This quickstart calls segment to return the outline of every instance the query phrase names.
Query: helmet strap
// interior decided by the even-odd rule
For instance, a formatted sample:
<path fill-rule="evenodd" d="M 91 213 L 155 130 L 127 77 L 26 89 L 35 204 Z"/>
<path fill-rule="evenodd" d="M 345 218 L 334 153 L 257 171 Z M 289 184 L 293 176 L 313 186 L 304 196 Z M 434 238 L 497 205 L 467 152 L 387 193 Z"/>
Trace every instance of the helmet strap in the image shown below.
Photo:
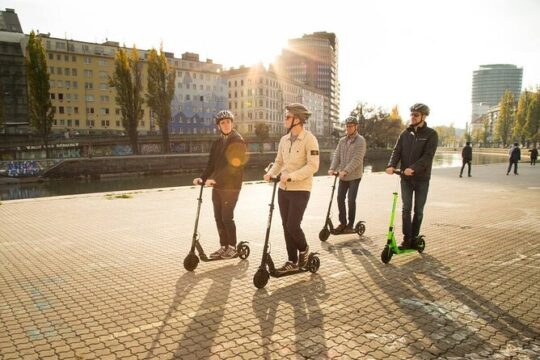
<path fill-rule="evenodd" d="M 294 127 L 298 125 L 300 125 L 301 121 L 299 118 L 299 122 L 295 123 L 294 124 L 294 120 L 295 118 L 292 119 L 293 123 L 287 130 L 287 134 L 289 134 Z"/>

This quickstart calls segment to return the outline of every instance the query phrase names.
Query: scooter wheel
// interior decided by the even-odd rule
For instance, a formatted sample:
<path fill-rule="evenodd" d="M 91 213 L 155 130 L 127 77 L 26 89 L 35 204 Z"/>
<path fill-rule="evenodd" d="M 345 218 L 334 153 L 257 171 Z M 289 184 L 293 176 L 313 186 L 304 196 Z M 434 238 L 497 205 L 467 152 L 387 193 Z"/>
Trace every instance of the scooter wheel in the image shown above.
<path fill-rule="evenodd" d="M 322 229 L 319 234 L 319 239 L 324 242 L 325 241 L 329 238 L 330 232 L 326 227 Z"/>
<path fill-rule="evenodd" d="M 355 232 L 360 236 L 362 236 L 364 233 L 366 229 L 364 223 L 360 222 L 358 222 L 355 227 Z"/>
<path fill-rule="evenodd" d="M 316 273 L 318 270 L 320 266 L 320 260 L 318 256 L 312 256 L 308 263 L 308 265 L 307 269 L 312 273 Z"/>
<path fill-rule="evenodd" d="M 199 260 L 199 259 L 195 254 L 191 253 L 189 254 L 188 254 L 184 260 L 184 268 L 188 271 L 192 271 L 198 266 Z"/>
<path fill-rule="evenodd" d="M 263 269 L 259 268 L 255 274 L 253 278 L 253 283 L 255 287 L 259 289 L 264 288 L 267 283 L 269 279 L 269 272 L 265 269 Z"/>
<path fill-rule="evenodd" d="M 248 245 L 242 244 L 240 245 L 239 245 L 237 250 L 239 258 L 243 260 L 248 258 L 250 254 L 250 249 Z"/>
<path fill-rule="evenodd" d="M 390 249 L 388 245 L 386 245 L 383 250 L 381 254 L 381 259 L 384 264 L 385 264 L 389 263 L 393 255 L 393 251 Z"/>
<path fill-rule="evenodd" d="M 419 253 L 422 253 L 424 251 L 425 247 L 425 242 L 423 238 L 418 238 L 416 242 L 416 248 Z"/>

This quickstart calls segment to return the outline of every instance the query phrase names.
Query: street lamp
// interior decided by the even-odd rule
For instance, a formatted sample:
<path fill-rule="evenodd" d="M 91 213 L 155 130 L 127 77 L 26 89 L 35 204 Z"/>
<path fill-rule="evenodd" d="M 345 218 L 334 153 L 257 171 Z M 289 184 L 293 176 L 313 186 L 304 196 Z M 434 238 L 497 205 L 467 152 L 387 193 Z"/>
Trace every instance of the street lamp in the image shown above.
<path fill-rule="evenodd" d="M 88 151 L 88 158 L 92 158 L 92 154 L 93 150 L 92 146 L 92 135 L 91 133 L 92 129 L 92 125 L 89 126 L 89 131 L 88 136 L 89 134 L 88 143 L 89 143 L 87 153 Z"/>

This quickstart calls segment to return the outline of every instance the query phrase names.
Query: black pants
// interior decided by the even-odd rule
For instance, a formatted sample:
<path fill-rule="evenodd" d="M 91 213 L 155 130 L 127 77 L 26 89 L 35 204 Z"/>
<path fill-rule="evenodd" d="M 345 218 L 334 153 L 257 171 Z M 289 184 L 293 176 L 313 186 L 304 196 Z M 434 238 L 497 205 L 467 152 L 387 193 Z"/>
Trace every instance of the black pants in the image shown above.
<path fill-rule="evenodd" d="M 531 166 L 535 166 L 537 158 L 535 158 L 531 157 L 530 160 L 530 164 Z"/>
<path fill-rule="evenodd" d="M 298 263 L 298 251 L 305 251 L 307 246 L 305 235 L 300 226 L 310 195 L 310 191 L 286 191 L 279 188 L 278 195 L 278 201 L 284 232 L 288 256 L 288 260 L 294 263 Z"/>
<path fill-rule="evenodd" d="M 509 163 L 508 169 L 507 170 L 507 174 L 509 174 L 512 168 L 512 165 L 514 165 L 514 174 L 518 174 L 518 161 L 514 161 L 510 160 Z"/>
<path fill-rule="evenodd" d="M 340 224 L 348 225 L 353 228 L 355 219 L 356 209 L 356 199 L 361 178 L 358 179 L 347 181 L 340 180 L 339 183 L 337 200 L 339 212 L 339 218 Z M 345 203 L 347 194 L 348 192 L 348 197 L 347 201 L 349 211 L 348 218 Z"/>
<path fill-rule="evenodd" d="M 419 181 L 411 179 L 401 179 L 401 195 L 403 204 L 402 211 L 402 231 L 404 236 L 404 240 L 409 241 L 414 240 L 419 234 L 423 218 L 423 211 L 427 198 L 429 187 L 429 181 Z M 413 197 L 414 199 L 414 214 L 411 220 L 411 213 L 413 209 Z"/>
<path fill-rule="evenodd" d="M 236 228 L 234 220 L 234 211 L 239 195 L 240 190 L 222 190 L 214 188 L 212 192 L 212 199 L 214 210 L 214 215 L 220 240 L 220 245 L 223 246 L 229 245 L 235 247 L 237 241 L 236 232 Z"/>
<path fill-rule="evenodd" d="M 468 176 L 471 176 L 471 160 L 465 160 L 464 158 L 460 173 L 460 176 L 462 176 L 465 165 L 468 165 Z"/>

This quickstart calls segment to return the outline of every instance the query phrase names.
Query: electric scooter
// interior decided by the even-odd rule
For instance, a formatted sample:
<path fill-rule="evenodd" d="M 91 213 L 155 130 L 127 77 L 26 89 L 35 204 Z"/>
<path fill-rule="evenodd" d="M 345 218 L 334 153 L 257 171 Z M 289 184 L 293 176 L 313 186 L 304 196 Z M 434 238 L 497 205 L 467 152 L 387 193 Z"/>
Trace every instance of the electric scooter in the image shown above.
<path fill-rule="evenodd" d="M 273 189 L 271 201 L 269 205 L 270 209 L 268 219 L 265 240 L 261 264 L 254 275 L 253 280 L 254 285 L 259 289 L 264 288 L 268 281 L 270 276 L 275 277 L 279 277 L 297 274 L 308 271 L 312 273 L 316 273 L 320 266 L 320 260 L 316 252 L 310 252 L 306 266 L 295 271 L 285 273 L 281 274 L 277 272 L 274 263 L 270 254 L 269 244 L 269 240 L 275 196 L 277 185 L 280 181 L 280 176 L 270 179 L 273 184 Z"/>
<path fill-rule="evenodd" d="M 238 257 L 243 260 L 248 258 L 250 253 L 250 249 L 246 241 L 239 242 L 236 247 L 237 253 L 234 257 L 225 259 L 219 258 L 211 258 L 206 255 L 200 242 L 200 235 L 198 231 L 198 225 L 202 200 L 202 196 L 204 187 L 204 183 L 199 181 L 200 189 L 198 200 L 198 203 L 194 231 L 192 237 L 192 242 L 190 251 L 184 260 L 184 268 L 188 271 L 193 271 L 198 265 L 199 259 L 205 262 L 232 259 Z M 195 253 L 195 249 L 198 252 L 199 256 Z"/>
<path fill-rule="evenodd" d="M 417 251 L 421 253 L 425 250 L 425 242 L 423 234 L 418 236 L 414 239 L 414 247 L 404 249 L 397 245 L 394 232 L 394 223 L 395 213 L 398 197 L 398 193 L 393 191 L 393 201 L 389 229 L 387 236 L 387 243 L 384 248 L 381 254 L 381 261 L 385 264 L 389 263 L 391 259 L 394 254 L 399 255 L 407 253 L 411 253 Z M 394 170 L 394 174 L 402 175 L 400 170 Z"/>
<path fill-rule="evenodd" d="M 344 235 L 348 234 L 357 233 L 361 237 L 364 233 L 366 229 L 364 220 L 357 222 L 354 228 L 349 230 L 339 231 L 334 227 L 330 215 L 332 204 L 334 194 L 339 173 L 334 171 L 334 181 L 332 186 L 332 190 L 324 227 L 319 233 L 319 238 L 321 241 L 325 241 L 329 238 L 330 234 L 335 235 Z"/>

